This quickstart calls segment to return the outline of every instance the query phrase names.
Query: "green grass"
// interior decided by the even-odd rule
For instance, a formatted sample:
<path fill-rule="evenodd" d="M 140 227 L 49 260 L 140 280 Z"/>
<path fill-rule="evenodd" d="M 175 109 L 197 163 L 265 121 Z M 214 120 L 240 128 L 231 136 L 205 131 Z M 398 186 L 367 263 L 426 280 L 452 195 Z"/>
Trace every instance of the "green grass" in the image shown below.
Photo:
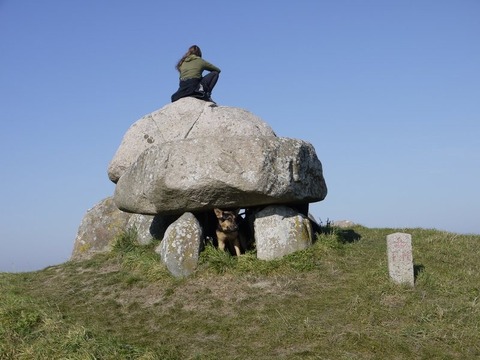
<path fill-rule="evenodd" d="M 202 252 L 198 272 L 185 279 L 175 279 L 161 266 L 153 250 L 157 243 L 144 248 L 134 242 L 135 233 L 128 233 L 120 237 L 113 251 L 82 262 L 69 262 L 33 273 L 0 274 L 0 359 L 475 359 L 480 357 L 480 272 L 478 266 L 480 236 L 455 234 L 427 229 L 370 229 L 358 226 L 350 229 L 326 228 L 311 248 L 274 261 L 260 261 L 253 251 L 237 259 L 209 246 Z M 398 231 L 412 233 L 416 281 L 415 288 L 397 285 L 389 281 L 386 254 L 386 235 Z"/>

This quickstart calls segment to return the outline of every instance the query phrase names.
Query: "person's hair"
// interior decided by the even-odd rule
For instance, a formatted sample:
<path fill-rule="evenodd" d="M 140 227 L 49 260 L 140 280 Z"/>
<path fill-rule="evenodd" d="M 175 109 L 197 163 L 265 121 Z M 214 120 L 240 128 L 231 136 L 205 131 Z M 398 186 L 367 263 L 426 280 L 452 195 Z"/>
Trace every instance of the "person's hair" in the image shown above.
<path fill-rule="evenodd" d="M 200 48 L 196 45 L 192 45 L 185 54 L 178 62 L 175 67 L 180 73 L 180 67 L 185 60 L 189 55 L 195 55 L 199 57 L 202 57 L 202 53 Z"/>

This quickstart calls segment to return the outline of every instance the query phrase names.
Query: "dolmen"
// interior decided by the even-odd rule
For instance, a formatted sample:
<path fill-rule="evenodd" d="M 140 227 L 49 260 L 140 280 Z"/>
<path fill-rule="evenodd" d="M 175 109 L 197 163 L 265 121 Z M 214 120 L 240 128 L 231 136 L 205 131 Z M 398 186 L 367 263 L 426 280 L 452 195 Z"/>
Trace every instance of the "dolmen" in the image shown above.
<path fill-rule="evenodd" d="M 311 221 L 308 216 L 308 204 L 323 200 L 327 194 L 327 187 L 323 176 L 322 165 L 310 143 L 302 140 L 277 136 L 271 127 L 260 118 L 243 109 L 219 105 L 190 97 L 183 98 L 139 119 L 128 129 L 108 167 L 108 177 L 115 185 L 114 195 L 109 201 L 121 215 L 112 216 L 111 208 L 107 216 L 117 219 L 122 218 L 122 228 L 133 217 L 138 229 L 148 229 L 153 237 L 160 237 L 161 241 L 157 250 L 163 262 L 174 276 L 187 276 L 194 271 L 207 233 L 208 219 L 214 208 L 227 209 L 244 209 L 248 215 L 253 240 L 258 258 L 266 260 L 274 259 L 310 246 L 314 237 Z M 102 240 L 103 248 L 99 250 L 84 227 L 76 239 L 72 259 L 82 259 L 102 251 L 108 251 L 107 241 Z M 139 234 L 142 243 L 147 243 L 145 234 Z M 91 208 L 86 216 L 90 215 L 97 212 Z M 95 237 L 99 238 L 97 225 Z"/>

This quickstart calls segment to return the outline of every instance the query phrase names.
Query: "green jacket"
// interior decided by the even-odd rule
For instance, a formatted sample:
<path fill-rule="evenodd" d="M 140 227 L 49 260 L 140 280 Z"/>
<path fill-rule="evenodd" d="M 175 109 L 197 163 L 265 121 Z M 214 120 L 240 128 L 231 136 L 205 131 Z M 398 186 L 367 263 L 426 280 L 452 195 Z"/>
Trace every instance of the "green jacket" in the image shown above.
<path fill-rule="evenodd" d="M 189 55 L 184 61 L 180 67 L 180 79 L 183 80 L 195 78 L 202 78 L 202 72 L 205 70 L 212 71 L 216 71 L 220 73 L 220 69 L 212 64 L 195 55 Z"/>

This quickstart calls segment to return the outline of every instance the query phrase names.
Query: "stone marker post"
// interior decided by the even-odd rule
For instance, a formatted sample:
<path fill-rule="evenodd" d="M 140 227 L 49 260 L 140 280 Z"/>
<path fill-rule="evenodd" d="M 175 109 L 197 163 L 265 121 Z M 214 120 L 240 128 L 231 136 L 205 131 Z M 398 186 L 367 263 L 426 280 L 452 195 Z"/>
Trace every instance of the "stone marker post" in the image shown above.
<path fill-rule="evenodd" d="M 401 284 L 406 284 L 414 286 L 414 278 L 413 259 L 412 250 L 411 235 L 404 233 L 395 233 L 387 236 L 387 245 L 388 265 L 390 278 L 395 282 Z"/>

